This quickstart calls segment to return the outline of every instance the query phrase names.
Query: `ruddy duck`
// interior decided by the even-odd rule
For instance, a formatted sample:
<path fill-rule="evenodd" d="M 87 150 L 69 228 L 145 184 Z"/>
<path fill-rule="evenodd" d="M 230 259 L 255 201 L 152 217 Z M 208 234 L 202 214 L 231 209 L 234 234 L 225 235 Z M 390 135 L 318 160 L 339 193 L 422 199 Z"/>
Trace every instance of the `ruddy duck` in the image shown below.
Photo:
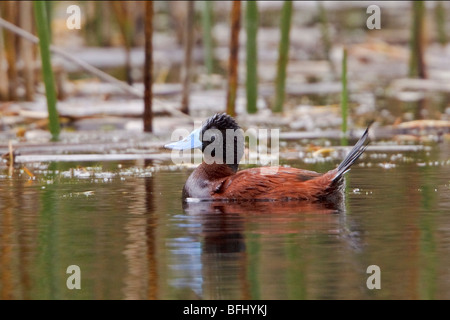
<path fill-rule="evenodd" d="M 226 114 L 216 114 L 208 119 L 200 129 L 195 130 L 183 140 L 165 145 L 167 149 L 182 150 L 198 148 L 203 151 L 203 162 L 194 170 L 185 183 L 182 194 L 183 200 L 195 199 L 199 201 L 280 201 L 335 202 L 342 200 L 344 180 L 343 176 L 367 148 L 369 126 L 361 137 L 338 167 L 325 173 L 319 173 L 312 171 L 289 167 L 275 167 L 272 173 L 268 174 L 267 167 L 251 168 L 238 171 L 239 162 L 244 154 L 244 145 L 243 132 L 233 118 Z M 214 142 L 215 147 L 211 148 Z"/>

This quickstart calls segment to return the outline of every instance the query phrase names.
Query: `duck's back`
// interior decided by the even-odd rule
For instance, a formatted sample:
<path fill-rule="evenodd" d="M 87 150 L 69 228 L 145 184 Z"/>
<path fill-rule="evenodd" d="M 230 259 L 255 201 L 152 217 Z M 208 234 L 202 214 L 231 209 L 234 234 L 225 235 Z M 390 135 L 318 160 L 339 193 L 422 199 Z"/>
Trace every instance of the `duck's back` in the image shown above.
<path fill-rule="evenodd" d="M 223 179 L 215 184 L 214 190 L 212 194 L 212 198 L 217 199 L 252 200 L 302 200 L 313 201 L 320 200 L 335 192 L 339 192 L 341 181 L 332 181 L 334 170 L 324 174 L 320 174 L 316 172 L 294 168 L 276 167 L 263 167 L 259 168 L 253 168 L 240 171 L 233 175 Z"/>

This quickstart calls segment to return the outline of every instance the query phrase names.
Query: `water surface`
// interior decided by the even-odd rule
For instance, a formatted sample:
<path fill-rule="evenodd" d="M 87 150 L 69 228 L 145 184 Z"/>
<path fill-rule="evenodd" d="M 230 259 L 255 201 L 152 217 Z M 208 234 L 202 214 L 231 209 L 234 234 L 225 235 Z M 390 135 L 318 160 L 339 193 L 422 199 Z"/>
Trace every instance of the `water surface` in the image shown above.
<path fill-rule="evenodd" d="M 291 203 L 274 204 L 262 203 L 248 205 L 217 203 L 193 203 L 183 207 L 181 200 L 181 189 L 192 169 L 138 162 L 68 163 L 33 164 L 26 165 L 35 175 L 34 180 L 18 168 L 10 178 L 7 169 L 0 171 L 0 299 L 450 299 L 450 181 L 449 144 L 441 143 L 419 152 L 368 152 L 346 176 L 346 197 L 343 210 L 339 212 L 326 207 Z M 321 172 L 335 167 L 338 162 L 311 163 L 295 160 L 282 163 Z M 68 289 L 66 282 L 69 276 L 66 272 L 69 265 L 78 265 L 81 271 L 81 289 Z M 369 289 L 366 284 L 368 278 L 367 267 L 377 265 L 381 273 L 381 289 Z"/>

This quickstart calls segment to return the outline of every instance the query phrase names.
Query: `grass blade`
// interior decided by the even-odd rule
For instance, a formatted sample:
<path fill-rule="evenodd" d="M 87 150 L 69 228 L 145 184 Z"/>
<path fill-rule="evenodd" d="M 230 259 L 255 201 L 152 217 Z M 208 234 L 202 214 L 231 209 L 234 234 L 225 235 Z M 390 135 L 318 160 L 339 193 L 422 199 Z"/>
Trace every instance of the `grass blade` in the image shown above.
<path fill-rule="evenodd" d="M 42 64 L 42 73 L 46 92 L 49 122 L 49 128 L 52 135 L 52 140 L 55 141 L 59 139 L 60 127 L 58 113 L 56 107 L 56 96 L 54 76 L 51 64 L 49 34 L 46 8 L 45 1 L 34 1 L 33 5 L 36 21 L 36 27 L 39 38 L 39 42 Z"/>

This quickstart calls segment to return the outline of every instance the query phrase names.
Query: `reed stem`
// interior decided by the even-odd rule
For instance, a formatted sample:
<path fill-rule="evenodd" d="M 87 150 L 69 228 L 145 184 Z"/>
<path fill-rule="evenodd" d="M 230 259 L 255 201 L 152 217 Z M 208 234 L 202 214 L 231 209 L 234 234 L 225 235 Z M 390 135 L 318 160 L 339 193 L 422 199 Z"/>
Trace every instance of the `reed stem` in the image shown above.
<path fill-rule="evenodd" d="M 0 101 L 8 100 L 8 81 L 7 68 L 5 64 L 4 63 L 0 63 Z M 5 41 L 4 34 L 4 30 L 0 28 L 0 61 L 5 61 L 6 59 Z M 4 10 L 5 2 L 0 2 L 0 16 L 4 16 Z"/>
<path fill-rule="evenodd" d="M 144 83 L 145 87 L 144 96 L 144 112 L 143 116 L 144 128 L 144 132 L 152 132 L 152 81 L 153 59 L 152 52 L 153 48 L 152 44 L 153 26 L 153 1 L 146 1 L 145 4 L 145 53 L 144 76 Z"/>
<path fill-rule="evenodd" d="M 125 48 L 125 66 L 126 80 L 129 85 L 132 85 L 133 82 L 131 74 L 131 56 L 130 52 L 132 44 L 131 33 L 132 35 L 132 27 L 129 15 L 128 4 L 124 1 L 111 1 L 110 3 L 117 20 L 122 37 Z"/>
<path fill-rule="evenodd" d="M 33 46 L 30 42 L 23 38 L 20 38 L 20 53 L 24 62 L 22 74 L 25 84 L 25 97 L 27 101 L 32 101 L 34 96 L 34 85 L 35 81 L 34 70 L 34 65 Z M 19 3 L 20 9 L 20 24 L 23 29 L 29 32 L 33 31 L 32 30 L 32 2 L 28 1 L 23 1 Z"/>
<path fill-rule="evenodd" d="M 257 48 L 258 15 L 258 9 L 256 1 L 248 1 L 246 8 L 246 30 L 247 34 L 246 51 L 247 73 L 246 82 L 247 104 L 247 113 L 257 113 L 258 80 L 257 65 L 258 65 Z"/>
<path fill-rule="evenodd" d="M 289 55 L 289 38 L 293 5 L 291 0 L 287 1 L 284 1 L 281 14 L 281 26 L 280 24 L 281 36 L 279 46 L 279 53 L 277 65 L 277 76 L 275 85 L 276 87 L 276 93 L 275 102 L 273 108 L 273 112 L 282 112 L 285 98 L 285 94 L 286 72 Z"/>
<path fill-rule="evenodd" d="M 332 43 L 330 39 L 329 30 L 329 24 L 327 14 L 327 12 L 321 1 L 317 1 L 317 5 L 319 13 L 319 17 L 321 33 L 321 37 L 324 48 L 324 53 L 325 57 L 329 63 L 330 69 L 333 75 L 334 79 L 336 75 L 336 71 L 330 55 L 331 51 Z"/>
<path fill-rule="evenodd" d="M 53 17 L 53 6 L 52 1 L 44 1 L 45 8 L 47 20 L 46 19 L 47 26 L 49 43 L 51 43 L 53 34 L 52 33 L 52 26 L 51 22 Z"/>
<path fill-rule="evenodd" d="M 204 55 L 205 58 L 204 61 L 208 76 L 213 73 L 213 41 L 211 32 L 212 26 L 213 5 L 212 1 L 203 1 L 204 4 L 203 9 L 202 23 L 203 25 L 203 33 Z"/>
<path fill-rule="evenodd" d="M 16 41 L 17 39 L 16 35 L 10 33 L 6 33 L 4 37 L 4 41 L 6 52 L 6 58 L 8 65 L 7 73 L 8 79 L 8 99 L 12 101 L 18 100 L 17 99 L 18 75 L 17 66 L 17 59 Z M 5 8 L 4 13 L 6 18 L 13 23 L 16 23 L 17 12 L 17 8 L 18 4 L 11 1 L 5 1 Z"/>
<path fill-rule="evenodd" d="M 446 17 L 445 8 L 442 1 L 436 1 L 435 10 L 435 17 L 438 36 L 438 40 L 441 45 L 444 46 L 447 44 L 448 40 L 445 27 L 446 21 Z"/>
<path fill-rule="evenodd" d="M 45 5 L 45 1 L 34 1 L 33 5 L 36 22 L 36 27 L 39 39 L 39 43 L 41 56 L 43 80 L 44 80 L 47 102 L 49 122 L 49 128 L 52 135 L 52 140 L 55 141 L 59 139 L 60 127 L 58 113 L 56 107 L 56 94 L 54 76 L 52 69 L 50 53 L 49 31 L 48 28 L 47 14 Z"/>
<path fill-rule="evenodd" d="M 182 77 L 183 87 L 182 92 L 181 111 L 186 114 L 189 114 L 189 100 L 191 80 L 191 74 L 192 54 L 194 38 L 194 1 L 186 1 L 187 13 L 185 22 L 184 43 L 184 59 Z"/>
<path fill-rule="evenodd" d="M 228 82 L 227 103 L 226 112 L 231 116 L 235 116 L 235 103 L 237 94 L 238 76 L 238 64 L 239 42 L 240 21 L 241 11 L 241 1 L 237 0 L 234 0 L 232 5 L 231 14 L 231 29 L 230 44 L 229 46 L 230 50 L 228 68 L 229 68 L 228 75 Z"/>
<path fill-rule="evenodd" d="M 347 129 L 348 107 L 348 100 L 347 77 L 347 49 L 345 48 L 343 49 L 342 68 L 341 83 L 342 87 L 341 96 L 341 111 L 342 123 L 341 130 L 342 132 L 341 145 L 345 146 L 348 145 Z"/>
<path fill-rule="evenodd" d="M 424 1 L 412 1 L 412 10 L 413 18 L 411 22 L 411 30 L 410 49 L 409 72 L 409 77 L 427 78 L 426 69 L 424 58 L 425 44 L 424 30 L 425 20 L 425 6 Z"/>

